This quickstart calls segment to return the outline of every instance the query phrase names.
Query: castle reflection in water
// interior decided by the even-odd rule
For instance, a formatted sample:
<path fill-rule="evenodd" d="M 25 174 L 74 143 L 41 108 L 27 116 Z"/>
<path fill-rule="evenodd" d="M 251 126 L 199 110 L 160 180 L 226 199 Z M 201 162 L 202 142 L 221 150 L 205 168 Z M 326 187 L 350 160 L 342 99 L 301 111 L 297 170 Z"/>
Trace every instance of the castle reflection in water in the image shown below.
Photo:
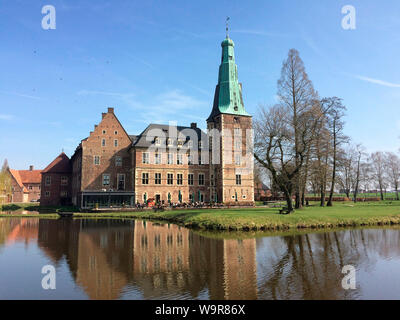
<path fill-rule="evenodd" d="M 11 218 L 0 220 L 0 248 L 16 243 L 35 244 L 57 266 L 65 262 L 76 285 L 83 289 L 89 299 L 109 299 L 128 298 L 131 292 L 139 293 L 135 296 L 146 299 L 336 299 L 357 298 L 363 296 L 363 288 L 353 291 L 346 291 L 341 288 L 342 270 L 343 265 L 352 264 L 360 268 L 364 265 L 367 269 L 374 265 L 379 257 L 386 259 L 400 256 L 400 230 L 350 230 L 335 232 L 238 240 L 207 237 L 179 226 L 141 221 L 112 219 L 61 219 Z"/>
<path fill-rule="evenodd" d="M 188 299 L 199 297 L 203 291 L 207 289 L 207 297 L 214 299 L 257 299 L 256 282 L 255 240 L 227 240 L 206 238 L 179 226 L 167 224 L 162 225 L 149 222 L 128 220 L 48 219 L 1 219 L 0 224 L 0 243 L 9 244 L 15 241 L 32 242 L 37 241 L 39 247 L 56 265 L 65 258 L 76 284 L 83 288 L 90 299 L 118 299 L 126 286 L 139 289 L 145 299 L 181 297 L 186 294 Z"/>

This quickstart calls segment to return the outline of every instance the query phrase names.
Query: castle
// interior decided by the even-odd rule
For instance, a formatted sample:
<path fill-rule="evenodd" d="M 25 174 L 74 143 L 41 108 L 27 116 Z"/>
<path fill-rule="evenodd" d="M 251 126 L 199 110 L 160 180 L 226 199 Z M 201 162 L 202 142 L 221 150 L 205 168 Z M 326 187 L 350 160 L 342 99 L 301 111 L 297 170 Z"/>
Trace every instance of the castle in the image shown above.
<path fill-rule="evenodd" d="M 207 134 L 194 123 L 189 127 L 170 125 L 150 124 L 140 135 L 131 135 L 127 133 L 115 114 L 113 108 L 102 114 L 101 121 L 87 137 L 81 141 L 71 158 L 62 153 L 42 171 L 41 194 L 41 205 L 62 205 L 71 203 L 82 208 L 132 206 L 138 203 L 146 203 L 151 199 L 158 203 L 186 203 L 197 202 L 206 203 L 213 202 L 227 205 L 250 206 L 254 205 L 254 185 L 252 147 L 252 116 L 245 111 L 242 96 L 242 87 L 238 80 L 238 76 L 234 53 L 234 42 L 227 36 L 222 43 L 222 57 L 212 110 L 207 120 Z"/>

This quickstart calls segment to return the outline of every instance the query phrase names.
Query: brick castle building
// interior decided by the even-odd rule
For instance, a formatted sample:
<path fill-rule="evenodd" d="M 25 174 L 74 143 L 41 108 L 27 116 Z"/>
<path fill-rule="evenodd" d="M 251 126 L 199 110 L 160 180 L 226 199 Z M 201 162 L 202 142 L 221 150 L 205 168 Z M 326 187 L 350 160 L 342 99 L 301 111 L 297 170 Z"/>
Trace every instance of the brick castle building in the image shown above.
<path fill-rule="evenodd" d="M 11 179 L 11 188 L 12 194 L 10 199 L 7 199 L 7 202 L 18 203 L 36 201 L 40 200 L 41 192 L 41 170 L 34 170 L 34 167 L 31 165 L 28 170 L 20 170 L 8 169 Z"/>
<path fill-rule="evenodd" d="M 166 203 L 215 202 L 230 205 L 254 205 L 254 185 L 252 147 L 252 116 L 245 111 L 242 96 L 242 87 L 238 80 L 237 66 L 235 62 L 233 41 L 227 36 L 222 43 L 222 57 L 212 110 L 207 120 L 207 134 L 198 128 L 196 123 L 192 123 L 190 127 L 150 124 L 140 135 L 131 135 L 127 133 L 115 114 L 113 108 L 108 108 L 107 112 L 102 114 L 102 119 L 87 138 L 83 139 L 70 159 L 64 154 L 59 155 L 42 173 L 42 204 L 53 205 L 71 203 L 82 208 L 118 206 L 132 206 L 138 203 L 146 203 L 152 198 L 155 202 Z"/>

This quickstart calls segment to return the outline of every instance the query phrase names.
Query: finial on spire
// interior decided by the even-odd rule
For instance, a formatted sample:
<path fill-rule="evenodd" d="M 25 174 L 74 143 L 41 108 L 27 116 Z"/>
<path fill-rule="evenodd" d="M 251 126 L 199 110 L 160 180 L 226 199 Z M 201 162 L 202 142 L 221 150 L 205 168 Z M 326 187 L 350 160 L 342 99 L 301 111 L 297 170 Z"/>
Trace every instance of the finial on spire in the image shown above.
<path fill-rule="evenodd" d="M 226 20 L 226 38 L 229 38 L 229 32 L 228 34 L 229 26 L 228 22 L 230 19 L 230 17 L 227 17 Z"/>

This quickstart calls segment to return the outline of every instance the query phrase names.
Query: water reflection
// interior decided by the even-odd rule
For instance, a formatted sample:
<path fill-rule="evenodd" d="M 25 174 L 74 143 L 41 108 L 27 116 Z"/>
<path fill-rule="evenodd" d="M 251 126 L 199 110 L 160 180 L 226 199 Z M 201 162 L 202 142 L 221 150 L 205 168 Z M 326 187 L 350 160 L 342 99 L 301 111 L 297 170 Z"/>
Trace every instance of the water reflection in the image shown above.
<path fill-rule="evenodd" d="M 383 270 L 376 267 L 382 260 L 399 265 L 400 249 L 400 233 L 398 229 L 356 230 L 239 240 L 235 239 L 221 239 L 206 237 L 175 225 L 162 225 L 149 222 L 129 220 L 96 220 L 84 219 L 80 220 L 64 219 L 53 220 L 30 218 L 0 219 L 0 260 L 3 250 L 12 250 L 15 243 L 25 243 L 27 247 L 34 245 L 57 266 L 65 262 L 73 282 L 91 299 L 112 299 L 125 298 L 148 299 L 336 299 L 347 299 L 375 297 L 369 279 L 372 274 L 387 286 L 395 286 L 399 276 L 385 282 Z M 341 288 L 342 266 L 352 263 L 359 271 L 358 288 L 354 291 L 346 291 Z M 8 261 L 10 269 L 21 260 Z M 64 277 L 56 281 L 72 281 Z M 21 296 L 21 298 L 35 298 L 35 296 Z"/>

